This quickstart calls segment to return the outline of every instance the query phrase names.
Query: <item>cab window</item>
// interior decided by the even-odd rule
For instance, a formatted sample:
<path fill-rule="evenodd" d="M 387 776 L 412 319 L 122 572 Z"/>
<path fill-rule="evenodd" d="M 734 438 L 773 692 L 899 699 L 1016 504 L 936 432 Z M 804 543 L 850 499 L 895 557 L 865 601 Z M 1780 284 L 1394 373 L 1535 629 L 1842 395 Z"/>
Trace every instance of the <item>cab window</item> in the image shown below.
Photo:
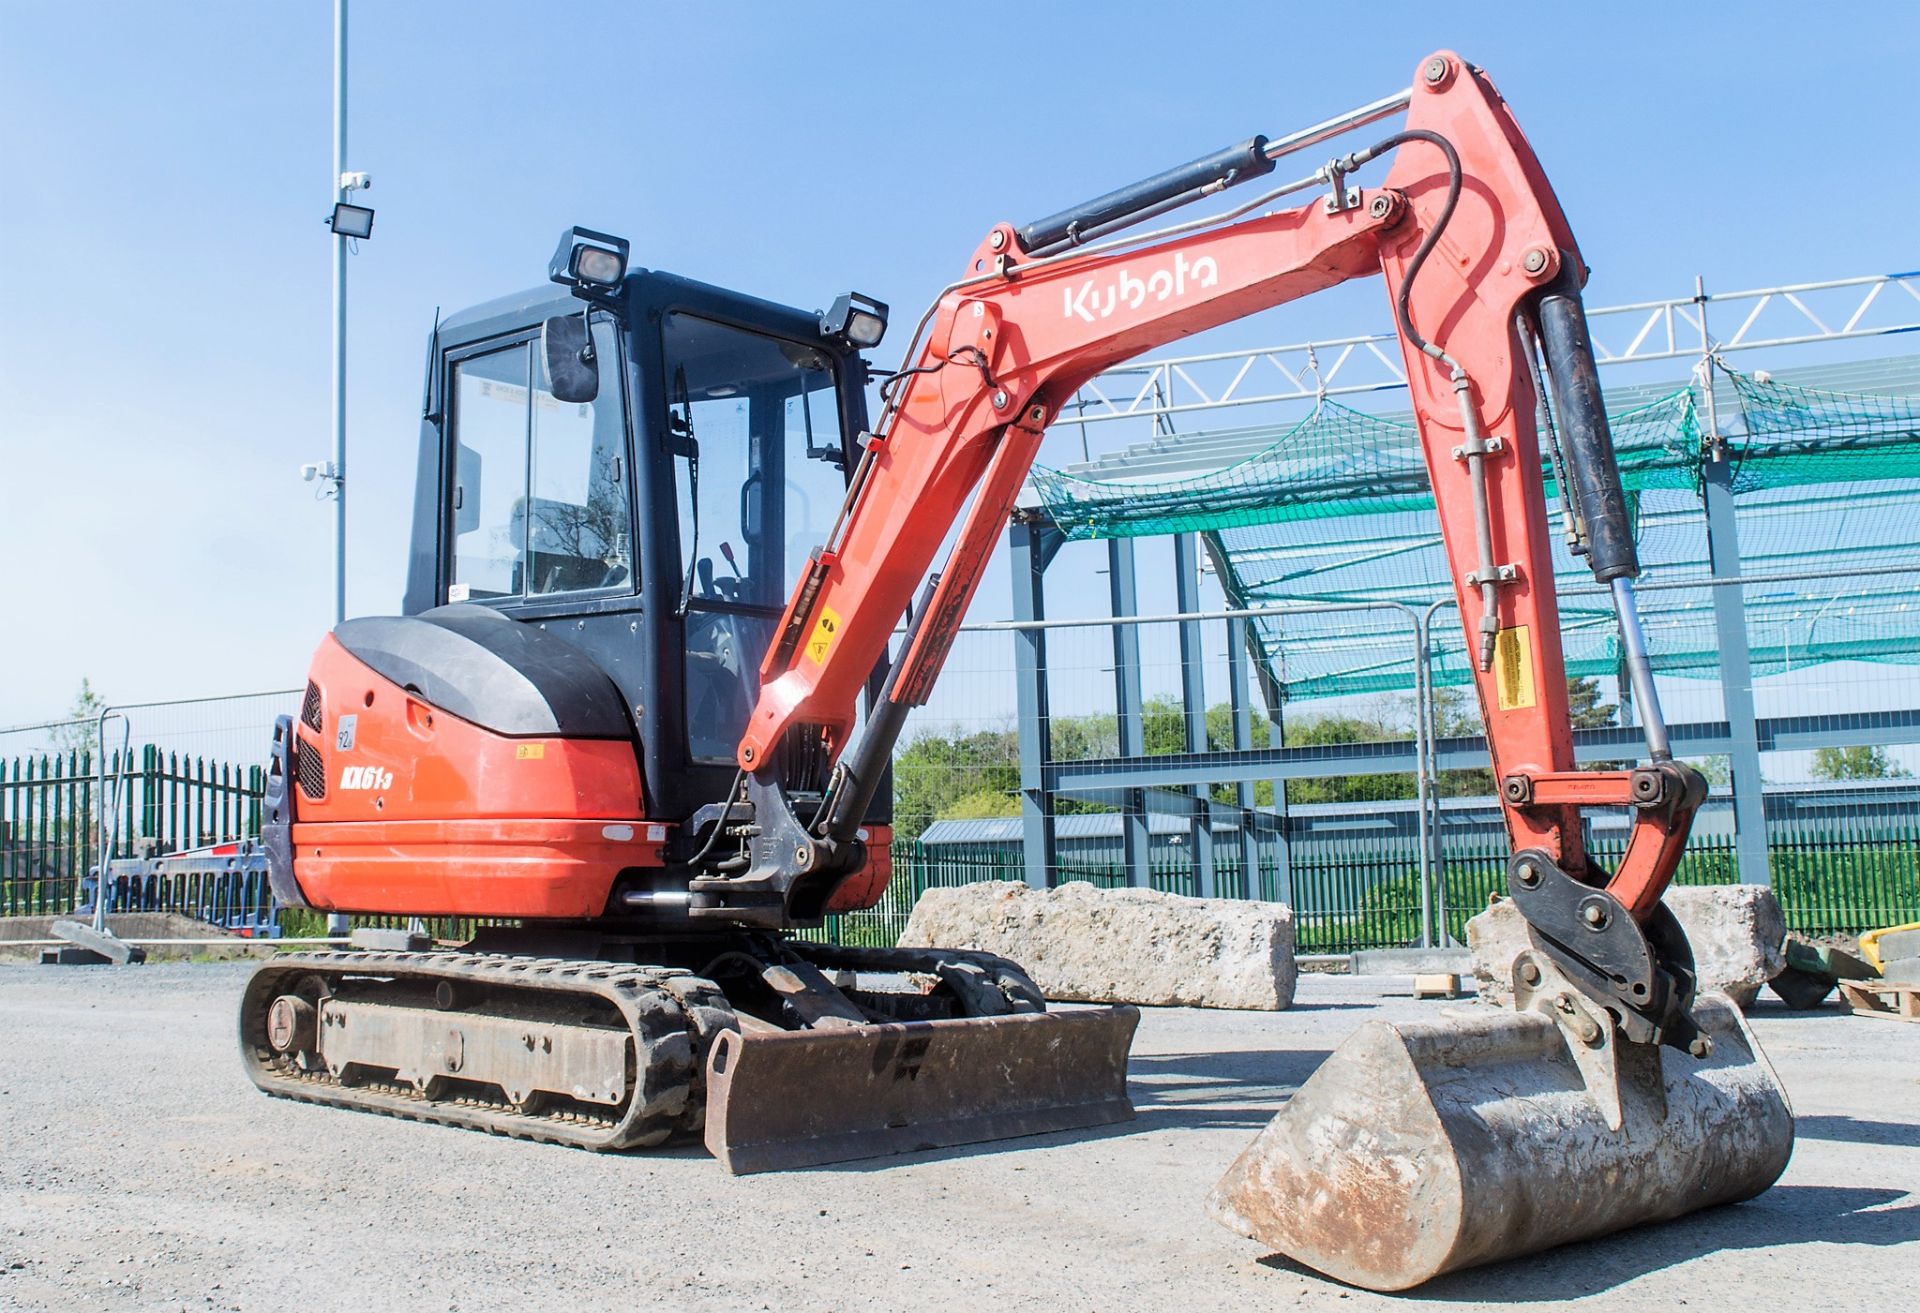
<path fill-rule="evenodd" d="M 730 761 L 758 693 L 758 668 L 785 602 L 814 548 L 823 542 L 846 494 L 846 462 L 835 364 L 821 347 L 741 329 L 677 311 L 666 316 L 664 330 L 668 412 L 667 445 L 675 457 L 686 652 L 687 721 L 694 756 L 699 760 Z"/>
<path fill-rule="evenodd" d="M 525 341 L 455 363 L 451 389 L 454 462 L 451 491 L 452 549 L 448 601 L 532 597 L 589 590 L 632 587 L 632 537 L 625 416 L 618 338 L 613 325 L 604 320 L 594 323 L 594 343 L 601 364 L 599 394 L 592 403 L 567 404 L 553 397 L 536 343 Z"/>

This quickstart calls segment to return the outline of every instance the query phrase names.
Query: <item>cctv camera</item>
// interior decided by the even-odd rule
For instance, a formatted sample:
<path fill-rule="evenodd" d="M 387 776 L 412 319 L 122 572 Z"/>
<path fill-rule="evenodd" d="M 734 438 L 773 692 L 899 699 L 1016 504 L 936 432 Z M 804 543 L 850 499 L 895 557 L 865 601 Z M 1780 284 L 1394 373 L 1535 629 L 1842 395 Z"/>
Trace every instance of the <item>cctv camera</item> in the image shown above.
<path fill-rule="evenodd" d="M 346 191 L 365 190 L 371 188 L 372 182 L 370 173 L 357 171 L 341 173 L 339 181 L 341 188 Z"/>

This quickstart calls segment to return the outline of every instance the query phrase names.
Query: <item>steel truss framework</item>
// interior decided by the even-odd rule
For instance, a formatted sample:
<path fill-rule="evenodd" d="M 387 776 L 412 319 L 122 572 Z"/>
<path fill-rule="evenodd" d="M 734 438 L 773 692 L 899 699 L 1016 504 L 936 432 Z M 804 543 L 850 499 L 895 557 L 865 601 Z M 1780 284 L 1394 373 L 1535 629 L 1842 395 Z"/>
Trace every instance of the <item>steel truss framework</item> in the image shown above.
<path fill-rule="evenodd" d="M 1247 619 L 1230 620 L 1229 689 L 1234 753 L 1206 752 L 1206 697 L 1197 623 L 1182 623 L 1182 696 L 1189 751 L 1176 755 L 1145 756 L 1137 637 L 1132 626 L 1114 626 L 1114 672 L 1120 754 L 1109 759 L 1056 761 L 1051 752 L 1047 698 L 1045 572 L 1065 538 L 1043 514 L 1026 509 L 1008 529 L 1014 600 L 1024 870 L 1029 884 L 1045 888 L 1057 873 L 1056 791 L 1121 806 L 1128 882 L 1148 886 L 1147 809 L 1190 818 L 1197 893 L 1215 896 L 1213 820 L 1237 812 L 1242 844 L 1285 817 L 1283 780 L 1411 770 L 1424 783 L 1417 763 L 1426 739 L 1427 771 L 1482 764 L 1486 749 L 1479 739 L 1433 741 L 1431 729 L 1406 743 L 1253 750 L 1250 728 L 1254 714 L 1278 714 L 1272 680 Z M 1694 295 L 1590 310 L 1596 356 L 1605 367 L 1676 359 L 1694 362 L 1710 428 L 1714 426 L 1710 360 L 1727 353 L 1902 335 L 1920 331 L 1920 270 L 1711 294 L 1697 281 Z M 1769 880 L 1759 754 L 1792 748 L 1920 742 L 1920 711 L 1759 723 L 1755 716 L 1731 462 L 1723 457 L 1702 466 L 1702 492 L 1709 560 L 1704 579 L 1710 587 L 1724 691 L 1724 721 L 1670 726 L 1673 741 L 1693 753 L 1729 757 L 1738 863 L 1743 883 Z M 1141 362 L 1091 379 L 1057 423 L 1081 426 L 1126 419 L 1151 419 L 1157 434 L 1171 433 L 1176 414 L 1405 389 L 1395 336 L 1378 334 Z M 1118 538 L 1107 543 L 1112 615 L 1118 618 L 1138 615 L 1133 543 Z M 1183 613 L 1197 613 L 1202 536 L 1174 534 L 1177 596 Z M 1585 759 L 1618 755 L 1638 731 L 1581 731 L 1578 750 Z M 1262 779 L 1275 781 L 1276 816 L 1255 817 L 1251 790 Z M 1237 806 L 1214 803 L 1205 790 L 1212 782 L 1235 785 Z M 1277 885 L 1284 899 L 1290 886 L 1282 842 Z M 1269 695 L 1257 710 L 1249 693 L 1257 682 Z M 1716 339 L 1709 319 L 1735 329 Z"/>
<path fill-rule="evenodd" d="M 1604 365 L 1699 359 L 1709 313 L 1721 324 L 1737 320 L 1735 331 L 1715 342 L 1719 353 L 1891 336 L 1920 331 L 1920 270 L 1721 293 L 1697 290 L 1695 295 L 1588 310 L 1596 357 Z M 1395 391 L 1406 386 L 1396 335 L 1385 333 L 1160 359 L 1108 372 L 1085 384 L 1058 423 L 1084 426 L 1112 420 L 1153 418 L 1236 407 Z"/>

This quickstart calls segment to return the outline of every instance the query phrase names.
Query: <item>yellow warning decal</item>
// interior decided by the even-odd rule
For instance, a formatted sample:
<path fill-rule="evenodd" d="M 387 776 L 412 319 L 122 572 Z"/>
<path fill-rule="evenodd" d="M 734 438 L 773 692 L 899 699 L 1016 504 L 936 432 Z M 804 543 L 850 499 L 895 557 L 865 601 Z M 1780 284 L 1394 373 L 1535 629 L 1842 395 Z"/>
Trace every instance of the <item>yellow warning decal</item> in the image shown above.
<path fill-rule="evenodd" d="M 516 750 L 516 760 L 522 760 L 543 759 L 545 744 L 536 742 L 517 745 Z"/>
<path fill-rule="evenodd" d="M 823 606 L 811 635 L 806 644 L 806 655 L 815 665 L 823 665 L 840 629 L 841 621 L 839 615 L 830 607 Z"/>
<path fill-rule="evenodd" d="M 1536 703 L 1536 681 L 1528 627 L 1524 625 L 1497 631 L 1494 666 L 1496 677 L 1498 709 L 1505 711 L 1533 708 Z"/>

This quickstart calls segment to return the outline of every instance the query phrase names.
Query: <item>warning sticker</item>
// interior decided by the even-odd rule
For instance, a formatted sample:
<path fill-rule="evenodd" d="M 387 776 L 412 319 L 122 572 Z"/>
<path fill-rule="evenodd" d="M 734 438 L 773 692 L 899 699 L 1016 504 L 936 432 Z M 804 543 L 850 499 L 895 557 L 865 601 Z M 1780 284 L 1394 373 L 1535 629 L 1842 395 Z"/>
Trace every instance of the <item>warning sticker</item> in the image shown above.
<path fill-rule="evenodd" d="M 840 618 L 833 608 L 822 606 L 818 619 L 805 647 L 807 657 L 816 665 L 823 665 L 840 629 Z"/>
<path fill-rule="evenodd" d="M 542 759 L 544 755 L 544 743 L 535 742 L 516 745 L 516 760 L 525 760 Z"/>
<path fill-rule="evenodd" d="M 1498 708 L 1503 711 L 1533 708 L 1536 703 L 1536 684 L 1528 625 L 1499 630 L 1496 636 L 1494 669 L 1496 676 Z"/>

